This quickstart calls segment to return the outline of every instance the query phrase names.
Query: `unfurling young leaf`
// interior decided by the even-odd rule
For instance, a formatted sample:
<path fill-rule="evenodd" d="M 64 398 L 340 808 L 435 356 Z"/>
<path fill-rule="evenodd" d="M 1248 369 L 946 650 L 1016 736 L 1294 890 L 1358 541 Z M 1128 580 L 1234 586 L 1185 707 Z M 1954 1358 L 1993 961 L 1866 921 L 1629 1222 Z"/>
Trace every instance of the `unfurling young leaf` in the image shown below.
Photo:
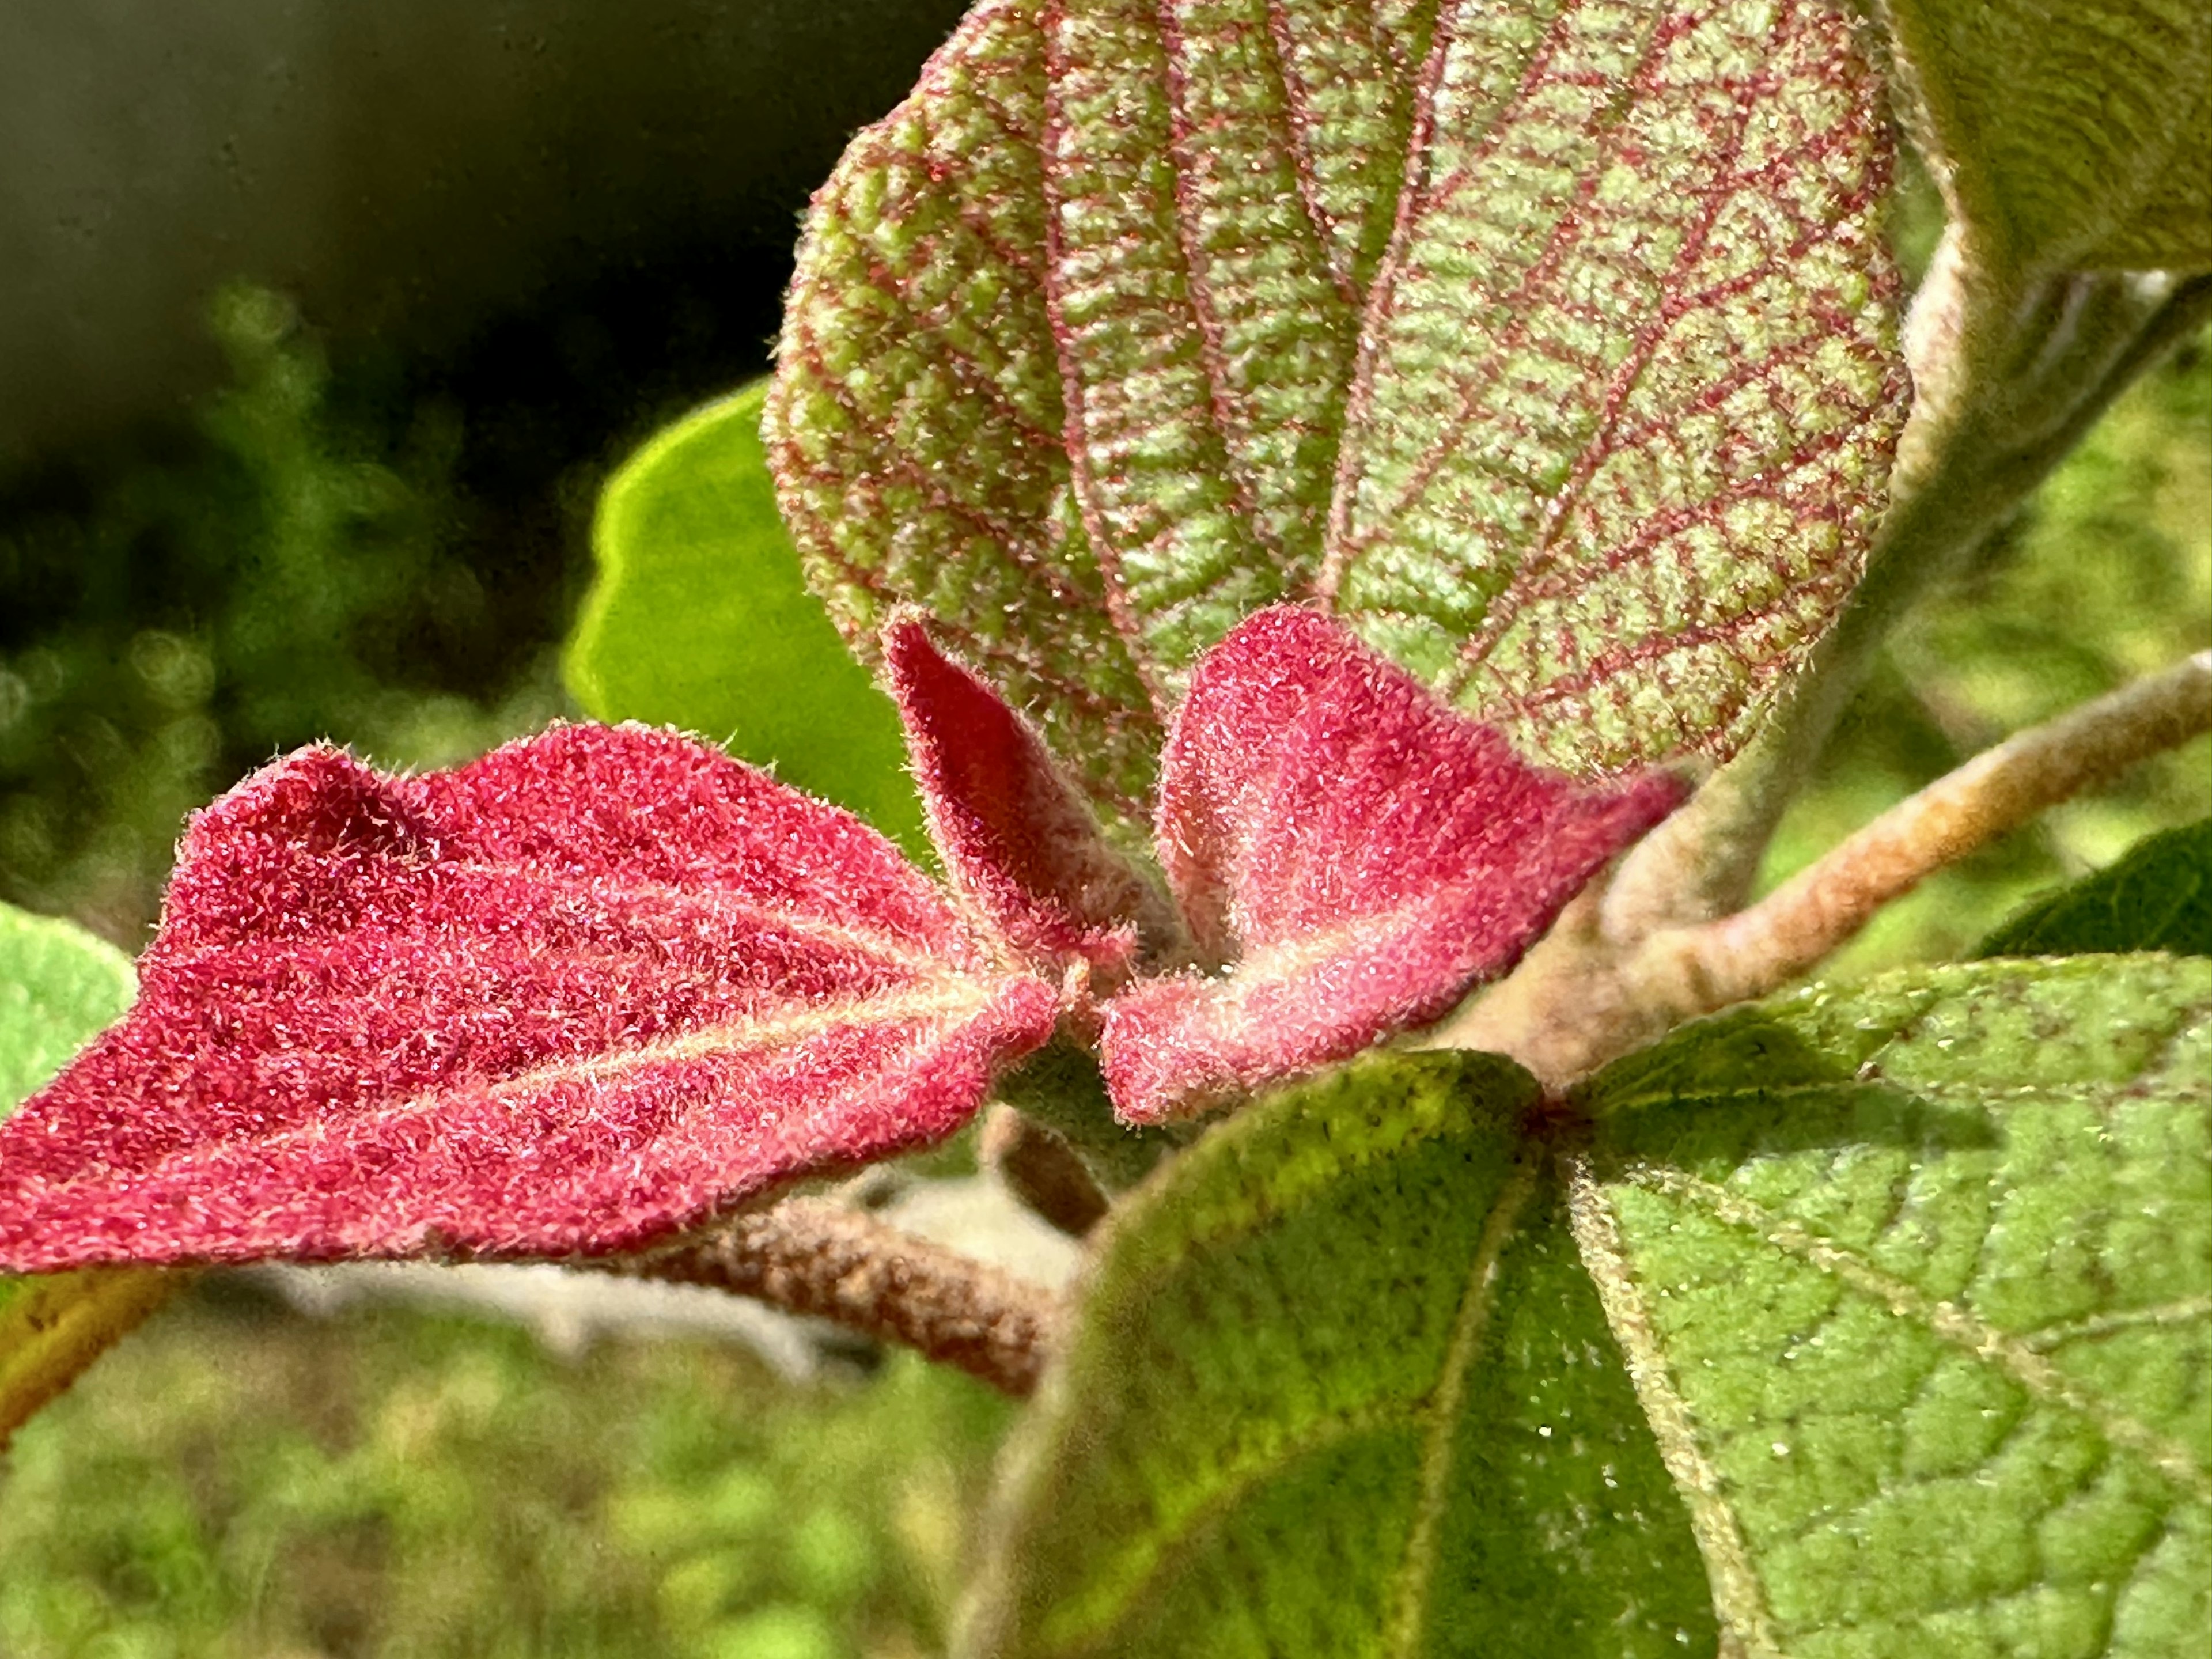
<path fill-rule="evenodd" d="M 1879 86 L 1846 12 L 1821 0 L 1397 7 L 984 0 L 933 61 L 909 100 L 858 138 L 815 202 L 787 317 L 766 428 L 788 522 L 847 636 L 866 648 L 894 602 L 916 603 L 1020 706 L 1125 836 L 1146 818 L 1160 732 L 1193 662 L 1243 615 L 1279 599 L 1316 599 L 1534 757 L 1586 771 L 1731 746 L 1849 593 L 1879 505 L 1905 388 L 1890 339 L 1893 281 L 1873 215 L 1887 173 Z"/>
<path fill-rule="evenodd" d="M 1102 1054 L 1107 1079 L 1124 1119 L 1142 1122 L 1185 1114 L 1358 1052 L 1384 1035 L 1439 1018 L 1474 985 L 1507 970 L 1593 873 L 1680 801 L 1681 785 L 1660 772 L 1625 785 L 1587 786 L 1522 762 L 1498 732 L 1456 715 L 1418 683 L 1320 614 L 1282 606 L 1248 619 L 1199 665 L 1166 750 L 1161 780 L 1159 856 L 1201 951 L 1224 975 L 1177 974 L 1141 982 L 1108 1006 Z"/>
<path fill-rule="evenodd" d="M 994 957 L 890 845 L 855 819 L 703 747 L 659 732 L 574 726 L 507 747 L 457 772 L 388 780 L 331 750 L 307 750 L 252 778 L 193 822 L 131 1013 L 0 1131 L 0 1263 L 20 1271 L 97 1261 L 462 1254 L 521 1256 L 612 1250 L 690 1221 L 799 1174 L 877 1158 L 951 1133 L 977 1109 L 994 1065 L 1049 1035 L 1056 992 Z"/>
<path fill-rule="evenodd" d="M 194 821 L 132 1012 L 0 1133 L 0 1267 L 40 1270 L 95 1261 L 599 1253 L 635 1246 L 807 1174 L 882 1157 L 951 1134 L 981 1106 L 994 1073 L 1065 1030 L 1079 1041 L 1107 1032 L 1108 1073 L 1131 1121 L 1213 1104 L 1427 1018 L 1516 957 L 1593 870 L 1672 805 L 1670 781 L 1589 787 L 1534 771 L 1323 617 L 1287 611 L 1256 617 L 1203 663 L 1169 764 L 1173 846 L 1226 896 L 1226 926 L 1252 955 L 1224 981 L 1126 979 L 1183 959 L 1188 933 L 1163 896 L 1112 848 L 1023 720 L 909 621 L 893 624 L 886 651 L 955 902 L 857 819 L 691 741 L 642 728 L 562 727 L 448 774 L 384 779 L 332 750 L 306 750 L 252 779 Z M 1309 711 L 1248 732 L 1233 714 L 1288 689 Z M 1338 862 L 1297 855 L 1300 836 L 1325 828 Z M 1237 1024 L 1270 998 L 1293 1018 Z M 1322 782 L 1340 794 L 1334 817 L 1312 799 Z M 1187 902 L 1215 903 L 1176 866 Z"/>
<path fill-rule="evenodd" d="M 1881 0 L 1901 64 L 1906 108 L 1954 216 L 1969 227 L 1987 257 L 2019 270 L 2212 268 L 2212 10 L 2197 0 L 2081 0 L 2058 6 L 2039 0 Z"/>
<path fill-rule="evenodd" d="M 925 847 L 915 793 L 904 771 L 896 713 L 844 647 L 801 576 L 798 556 L 778 514 L 759 431 L 765 380 L 699 410 L 656 435 L 607 482 L 592 532 L 598 577 L 582 607 L 566 652 L 566 678 L 581 706 L 596 720 L 672 725 L 720 742 L 739 758 L 775 770 L 785 781 L 848 807 L 915 854 Z"/>
<path fill-rule="evenodd" d="M 71 923 L 31 915 L 0 904 L 0 1118 L 5 1118 L 82 1046 L 130 1006 L 134 983 L 131 963 L 120 952 Z M 153 1270 L 108 1269 L 27 1282 L 0 1277 L 0 1447 L 12 1431 L 167 1295 L 167 1281 Z"/>

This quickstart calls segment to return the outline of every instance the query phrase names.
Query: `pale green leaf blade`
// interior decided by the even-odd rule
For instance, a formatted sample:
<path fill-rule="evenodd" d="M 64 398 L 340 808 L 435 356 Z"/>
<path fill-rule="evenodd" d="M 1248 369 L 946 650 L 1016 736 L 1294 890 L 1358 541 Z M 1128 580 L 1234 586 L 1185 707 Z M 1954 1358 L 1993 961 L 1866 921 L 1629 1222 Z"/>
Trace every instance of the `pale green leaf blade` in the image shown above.
<path fill-rule="evenodd" d="M 2149 836 L 2112 866 L 2036 902 L 1992 934 L 1976 954 L 1985 957 L 2045 956 L 2149 951 L 2212 957 L 2212 819 Z"/>
<path fill-rule="evenodd" d="M 1544 0 L 1529 6 L 1341 0 L 985 0 L 890 118 L 861 134 L 816 203 L 795 279 L 768 419 L 782 498 L 815 581 L 856 639 L 898 598 L 919 601 L 1031 712 L 1124 829 L 1143 823 L 1159 726 L 1192 659 L 1250 609 L 1277 599 L 1334 600 L 1378 644 L 1512 728 L 1525 750 L 1587 769 L 1733 744 L 1849 592 L 1881 494 L 1905 390 L 1890 317 L 1894 281 L 1872 217 L 1887 164 L 1878 82 L 1844 11 L 1821 0 Z"/>
<path fill-rule="evenodd" d="M 1118 621 L 1075 497 L 1064 441 L 1063 388 L 1044 286 L 1045 216 L 1040 151 L 1048 82 L 1037 0 L 984 0 L 927 65 L 914 94 L 883 121 L 860 133 L 814 202 L 787 308 L 766 428 L 783 506 L 813 582 L 854 650 L 870 658 L 888 607 L 902 599 L 930 610 L 948 643 L 1024 708 L 1117 828 L 1141 836 L 1162 730 L 1152 690 Z"/>
<path fill-rule="evenodd" d="M 1068 1343 L 1015 1448 L 965 1652 L 1004 1656 L 1519 1656 L 1711 1655 L 1716 1635 L 1694 1547 L 1567 1235 L 1547 1156 L 1522 1133 L 1536 1090 L 1524 1073 L 1492 1055 L 1379 1056 L 1273 1097 L 1216 1129 L 1152 1180 L 1109 1224 Z"/>
<path fill-rule="evenodd" d="M 2083 0 L 2057 7 L 2040 0 L 1883 0 L 1899 57 L 1912 124 L 1956 216 L 1972 228 L 1984 258 L 2024 270 L 2084 268 L 2176 269 L 2212 267 L 2212 9 L 2197 0 Z"/>
<path fill-rule="evenodd" d="M 1692 1502 L 1720 1607 L 1747 1651 L 1810 1659 L 1942 1654 L 2201 1655 L 2212 1618 L 2212 960 L 2142 956 L 1912 970 L 1852 989 L 1817 988 L 1694 1025 L 1599 1075 L 1584 1098 L 1601 1115 L 1595 1146 L 1573 1194 L 1576 1229 L 1671 1466 Z"/>
<path fill-rule="evenodd" d="M 1894 278 L 1875 219 L 1888 171 L 1878 80 L 1845 14 L 1820 0 L 1727 0 L 1698 8 L 1613 0 L 1535 0 L 1528 4 L 1453 8 L 1422 87 L 1422 149 L 1370 312 L 1323 580 L 1337 607 L 1375 642 L 1512 734 L 1526 751 L 1576 769 L 1616 767 L 1691 746 L 1725 752 L 1832 620 L 1856 581 L 1882 496 L 1905 392 L 1893 337 Z"/>
<path fill-rule="evenodd" d="M 896 709 L 848 651 L 804 581 L 798 556 L 779 515 L 759 431 L 765 380 L 664 428 L 607 482 L 592 529 L 598 574 L 566 650 L 566 677 L 579 701 L 596 720 L 675 726 L 721 743 L 738 757 L 774 769 L 785 781 L 850 808 L 913 850 L 923 845 L 920 806 L 905 769 L 904 744 Z"/>
<path fill-rule="evenodd" d="M 0 903 L 0 1117 L 4 1117 L 65 1064 L 83 1043 L 124 1012 L 134 995 L 135 981 L 129 958 L 73 923 L 32 915 Z M 0 1277 L 0 1443 L 105 1348 L 167 1296 L 171 1280 L 151 1270 L 130 1269 L 65 1274 L 33 1279 Z"/>

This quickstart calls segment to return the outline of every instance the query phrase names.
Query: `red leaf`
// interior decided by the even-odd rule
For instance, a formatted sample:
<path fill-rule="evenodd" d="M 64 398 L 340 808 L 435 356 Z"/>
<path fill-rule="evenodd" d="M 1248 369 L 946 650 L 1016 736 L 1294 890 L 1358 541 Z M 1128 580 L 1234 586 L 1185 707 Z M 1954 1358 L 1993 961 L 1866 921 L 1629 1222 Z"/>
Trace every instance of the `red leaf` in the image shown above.
<path fill-rule="evenodd" d="M 1314 612 L 1281 606 L 1251 617 L 1199 664 L 1164 757 L 1158 841 L 1163 864 L 1202 951 L 1237 966 L 1223 978 L 1182 975 L 1145 981 L 1108 1005 L 1102 1049 L 1105 1073 L 1122 1116 L 1137 1122 L 1179 1115 L 1358 1051 L 1387 1033 L 1440 1017 L 1474 984 L 1506 970 L 1604 863 L 1680 801 L 1681 783 L 1662 772 L 1596 787 L 1522 762 L 1498 732 L 1459 715 L 1336 623 Z"/>
<path fill-rule="evenodd" d="M 1048 1037 L 1059 999 L 1051 987 L 995 963 L 926 879 L 860 822 L 696 744 L 647 729 L 568 726 L 501 750 L 458 772 L 389 780 L 328 749 L 304 750 L 252 778 L 194 821 L 131 1013 L 0 1129 L 0 1269 L 40 1270 L 96 1261 L 601 1252 L 635 1244 L 804 1173 L 864 1161 L 949 1134 L 975 1111 L 994 1070 Z"/>
<path fill-rule="evenodd" d="M 883 647 L 890 688 L 899 705 L 931 834 L 959 891 L 996 932 L 1039 969 L 1056 974 L 1070 963 L 1084 962 L 1116 981 L 1125 975 L 1141 942 L 1152 955 L 1176 948 L 1182 929 L 1164 896 L 1102 836 L 1094 815 L 1030 726 L 978 676 L 939 653 L 918 617 L 896 617 L 884 631 Z"/>

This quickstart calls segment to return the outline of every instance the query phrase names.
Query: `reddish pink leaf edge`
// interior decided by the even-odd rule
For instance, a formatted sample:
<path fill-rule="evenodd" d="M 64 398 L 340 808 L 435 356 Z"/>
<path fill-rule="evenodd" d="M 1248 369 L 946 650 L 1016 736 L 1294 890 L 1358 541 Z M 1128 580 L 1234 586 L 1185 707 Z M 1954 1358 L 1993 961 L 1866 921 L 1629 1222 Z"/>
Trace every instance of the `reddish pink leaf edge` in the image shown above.
<path fill-rule="evenodd" d="M 974 1115 L 996 1070 L 1050 1036 L 1058 991 L 1004 960 L 886 841 L 858 820 L 700 744 L 661 731 L 571 726 L 506 747 L 459 771 L 389 779 L 328 747 L 301 751 L 248 780 L 191 825 L 132 1011 L 0 1128 L 0 1268 L 29 1272 L 102 1261 L 194 1261 L 422 1255 L 545 1257 L 623 1249 L 806 1176 L 861 1164 L 944 1138 Z"/>
<path fill-rule="evenodd" d="M 416 1256 L 557 1258 L 626 1250 L 817 1176 L 941 1140 L 973 1117 L 996 1077 L 1060 1031 L 1096 1043 L 1118 1111 L 1133 1123 L 1204 1111 L 1431 1019 L 1512 963 L 1604 861 L 1674 805 L 1682 787 L 1665 773 L 1592 786 L 1530 765 L 1326 617 L 1285 606 L 1252 616 L 1199 664 L 1164 758 L 1158 848 L 1181 915 L 1116 852 L 1021 718 L 912 623 L 896 623 L 885 655 L 955 894 L 939 889 L 859 819 L 685 737 L 637 726 L 561 726 L 454 771 L 391 778 L 328 746 L 302 750 L 249 779 L 191 824 L 132 1011 L 0 1128 L 0 1271 L 40 1271 L 93 1263 Z"/>
<path fill-rule="evenodd" d="M 1176 975 L 1140 982 L 1107 1006 L 1100 1051 L 1109 1088 L 1124 1120 L 1142 1124 L 1192 1114 L 1358 1052 L 1385 1036 L 1438 1018 L 1474 987 L 1507 970 L 1607 860 L 1680 805 L 1686 785 L 1663 769 L 1595 785 L 1524 762 L 1498 731 L 1457 714 L 1405 672 L 1316 612 L 1284 605 L 1248 617 L 1198 665 L 1164 755 L 1158 835 L 1160 858 L 1194 938 L 1225 973 Z"/>

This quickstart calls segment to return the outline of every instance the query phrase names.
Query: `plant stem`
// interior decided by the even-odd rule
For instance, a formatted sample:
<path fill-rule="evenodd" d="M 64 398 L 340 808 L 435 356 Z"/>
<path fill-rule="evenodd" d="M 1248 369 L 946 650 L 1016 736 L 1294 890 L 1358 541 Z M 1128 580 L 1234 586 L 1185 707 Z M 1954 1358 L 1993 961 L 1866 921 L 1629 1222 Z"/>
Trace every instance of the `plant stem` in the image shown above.
<path fill-rule="evenodd" d="M 1036 1384 L 1059 1316 L 1057 1299 L 1046 1289 L 823 1199 L 797 1198 L 740 1218 L 720 1231 L 642 1257 L 598 1260 L 584 1264 L 631 1276 L 712 1287 L 753 1297 L 792 1312 L 823 1318 L 872 1337 L 910 1346 L 934 1361 L 956 1366 L 1014 1397 L 1026 1397 Z"/>
<path fill-rule="evenodd" d="M 1814 965 L 1855 935 L 1879 910 L 1935 872 L 2056 804 L 2154 754 L 2212 730 L 2212 652 L 2206 652 L 2009 738 L 1884 813 L 1758 903 L 1722 921 L 1654 934 L 1630 965 L 1631 978 L 1676 988 L 1672 1000 L 1681 1015 L 1702 1012 L 1770 992 Z"/>

